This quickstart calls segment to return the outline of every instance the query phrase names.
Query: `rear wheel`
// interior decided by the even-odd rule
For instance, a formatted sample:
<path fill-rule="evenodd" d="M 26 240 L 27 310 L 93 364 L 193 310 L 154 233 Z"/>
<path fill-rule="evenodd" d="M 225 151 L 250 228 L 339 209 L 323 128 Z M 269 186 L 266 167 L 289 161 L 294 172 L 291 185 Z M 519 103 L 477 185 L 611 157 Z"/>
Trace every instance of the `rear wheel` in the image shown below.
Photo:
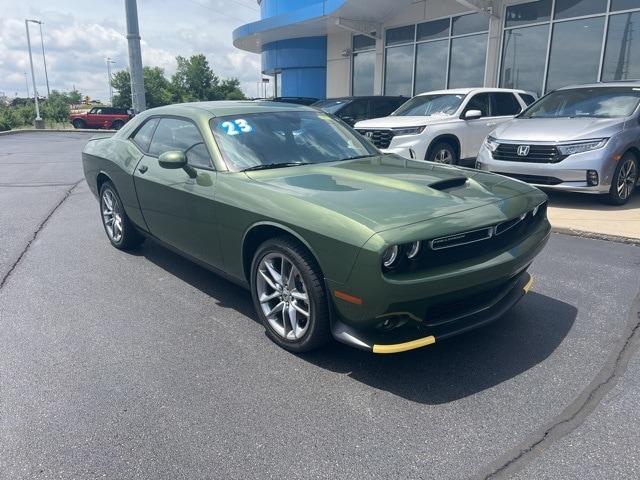
<path fill-rule="evenodd" d="M 124 126 L 124 122 L 120 120 L 116 120 L 111 124 L 111 128 L 114 130 L 118 130 L 122 128 Z"/>
<path fill-rule="evenodd" d="M 611 187 L 606 199 L 610 203 L 616 205 L 623 205 L 629 200 L 635 188 L 638 178 L 638 160 L 633 153 L 627 152 L 619 162 L 615 170 Z"/>
<path fill-rule="evenodd" d="M 433 162 L 454 165 L 458 163 L 457 153 L 455 148 L 451 144 L 447 142 L 439 142 L 432 147 L 429 153 L 428 160 Z"/>
<path fill-rule="evenodd" d="M 72 123 L 75 129 L 82 129 L 86 128 L 86 123 L 84 120 L 80 119 L 74 119 Z"/>
<path fill-rule="evenodd" d="M 279 346 L 293 352 L 306 352 L 324 345 L 330 338 L 329 312 L 326 294 L 319 268 L 310 253 L 297 242 L 287 237 L 279 237 L 265 241 L 258 249 L 253 259 L 251 273 L 251 288 L 254 305 L 269 337 Z"/>
<path fill-rule="evenodd" d="M 112 245 L 117 248 L 123 250 L 127 250 L 135 247 L 139 245 L 144 241 L 144 237 L 136 230 L 126 214 L 122 205 L 122 202 L 114 186 L 110 181 L 106 181 L 101 187 L 100 192 L 100 206 L 102 223 L 108 238 Z"/>

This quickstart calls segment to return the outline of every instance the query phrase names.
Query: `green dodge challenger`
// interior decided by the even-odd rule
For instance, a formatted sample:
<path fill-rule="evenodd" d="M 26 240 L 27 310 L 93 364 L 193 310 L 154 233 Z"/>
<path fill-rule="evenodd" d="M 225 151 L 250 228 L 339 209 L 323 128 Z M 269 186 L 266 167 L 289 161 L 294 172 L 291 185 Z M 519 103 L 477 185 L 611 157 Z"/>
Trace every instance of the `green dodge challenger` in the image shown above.
<path fill-rule="evenodd" d="M 183 104 L 151 109 L 137 116 L 114 135 L 92 138 L 83 151 L 83 167 L 89 187 L 99 199 L 101 220 L 109 240 L 117 249 L 131 249 L 149 237 L 230 280 L 249 288 L 258 314 L 271 340 L 293 352 L 309 351 L 326 343 L 331 337 L 358 348 L 384 354 L 419 348 L 498 319 L 529 290 L 532 280 L 526 270 L 549 238 L 545 193 L 524 183 L 489 173 L 381 154 L 369 141 L 338 120 L 312 108 L 279 103 L 240 101 Z"/>

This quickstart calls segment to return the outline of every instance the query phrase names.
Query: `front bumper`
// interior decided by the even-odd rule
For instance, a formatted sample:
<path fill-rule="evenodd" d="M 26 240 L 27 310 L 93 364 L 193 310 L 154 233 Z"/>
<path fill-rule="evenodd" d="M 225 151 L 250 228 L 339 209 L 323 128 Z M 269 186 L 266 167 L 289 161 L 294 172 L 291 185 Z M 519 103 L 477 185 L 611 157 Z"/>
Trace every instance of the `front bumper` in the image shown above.
<path fill-rule="evenodd" d="M 514 306 L 532 287 L 533 279 L 527 272 L 523 271 L 509 280 L 481 303 L 469 305 L 462 309 L 436 319 L 419 320 L 406 328 L 398 329 L 390 335 L 368 335 L 358 331 L 338 320 L 334 320 L 332 327 L 333 336 L 340 341 L 377 354 L 386 354 L 397 353 L 424 347 L 453 336 L 464 333 L 492 322 L 500 318 Z"/>
<path fill-rule="evenodd" d="M 555 190 L 599 194 L 608 193 L 616 166 L 616 154 L 607 147 L 600 149 L 570 156 L 557 163 L 535 163 L 495 160 L 489 150 L 483 145 L 480 150 L 476 162 L 476 168 L 482 170 L 500 174 L 525 181 L 530 184 L 541 188 Z M 587 181 L 587 170 L 592 170 L 598 173 L 599 183 L 595 186 L 589 185 Z"/>
<path fill-rule="evenodd" d="M 501 246 L 484 250 L 480 247 L 469 246 L 461 256 L 456 255 L 441 265 L 434 264 L 419 272 L 389 276 L 381 274 L 379 261 L 374 252 L 364 249 L 360 253 L 349 279 L 344 285 L 327 281 L 327 287 L 333 298 L 332 332 L 336 339 L 362 349 L 382 353 L 417 348 L 485 324 L 501 316 L 521 298 L 523 289 L 530 282 L 526 269 L 547 243 L 550 233 L 549 221 L 544 217 L 526 228 L 522 236 Z M 530 198 L 531 208 L 545 196 L 538 194 Z M 426 232 L 433 229 L 431 224 L 424 227 Z"/>

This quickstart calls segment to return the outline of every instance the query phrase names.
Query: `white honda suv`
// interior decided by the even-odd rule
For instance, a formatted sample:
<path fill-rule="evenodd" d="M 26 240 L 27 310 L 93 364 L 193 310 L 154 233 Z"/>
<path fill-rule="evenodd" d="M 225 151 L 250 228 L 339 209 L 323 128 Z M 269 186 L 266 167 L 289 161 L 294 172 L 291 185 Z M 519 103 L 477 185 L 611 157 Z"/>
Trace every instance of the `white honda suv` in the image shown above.
<path fill-rule="evenodd" d="M 356 123 L 355 129 L 368 138 L 383 152 L 398 154 L 407 158 L 418 159 L 450 164 L 456 164 L 475 159 L 486 136 L 499 125 L 510 120 L 535 100 L 534 94 L 520 90 L 489 88 L 468 88 L 435 91 L 419 94 L 405 103 L 388 117 L 367 120 Z"/>

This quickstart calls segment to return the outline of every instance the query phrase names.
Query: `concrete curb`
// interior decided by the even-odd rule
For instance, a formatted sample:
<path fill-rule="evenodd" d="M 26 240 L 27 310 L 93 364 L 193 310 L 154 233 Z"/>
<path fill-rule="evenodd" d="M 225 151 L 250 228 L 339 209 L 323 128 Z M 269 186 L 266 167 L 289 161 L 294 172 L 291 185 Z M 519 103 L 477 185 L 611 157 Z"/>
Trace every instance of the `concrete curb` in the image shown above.
<path fill-rule="evenodd" d="M 0 132 L 0 136 L 13 135 L 13 134 L 28 133 L 38 132 L 49 133 L 71 133 L 75 132 L 86 133 L 113 133 L 117 132 L 116 130 L 98 129 L 38 129 L 33 128 L 33 129 L 10 130 L 8 131 Z"/>
<path fill-rule="evenodd" d="M 640 238 L 635 238 L 603 233 L 599 233 L 564 227 L 552 227 L 552 232 L 562 234 L 581 237 L 585 238 L 596 239 L 621 243 L 637 246 L 640 246 Z"/>

